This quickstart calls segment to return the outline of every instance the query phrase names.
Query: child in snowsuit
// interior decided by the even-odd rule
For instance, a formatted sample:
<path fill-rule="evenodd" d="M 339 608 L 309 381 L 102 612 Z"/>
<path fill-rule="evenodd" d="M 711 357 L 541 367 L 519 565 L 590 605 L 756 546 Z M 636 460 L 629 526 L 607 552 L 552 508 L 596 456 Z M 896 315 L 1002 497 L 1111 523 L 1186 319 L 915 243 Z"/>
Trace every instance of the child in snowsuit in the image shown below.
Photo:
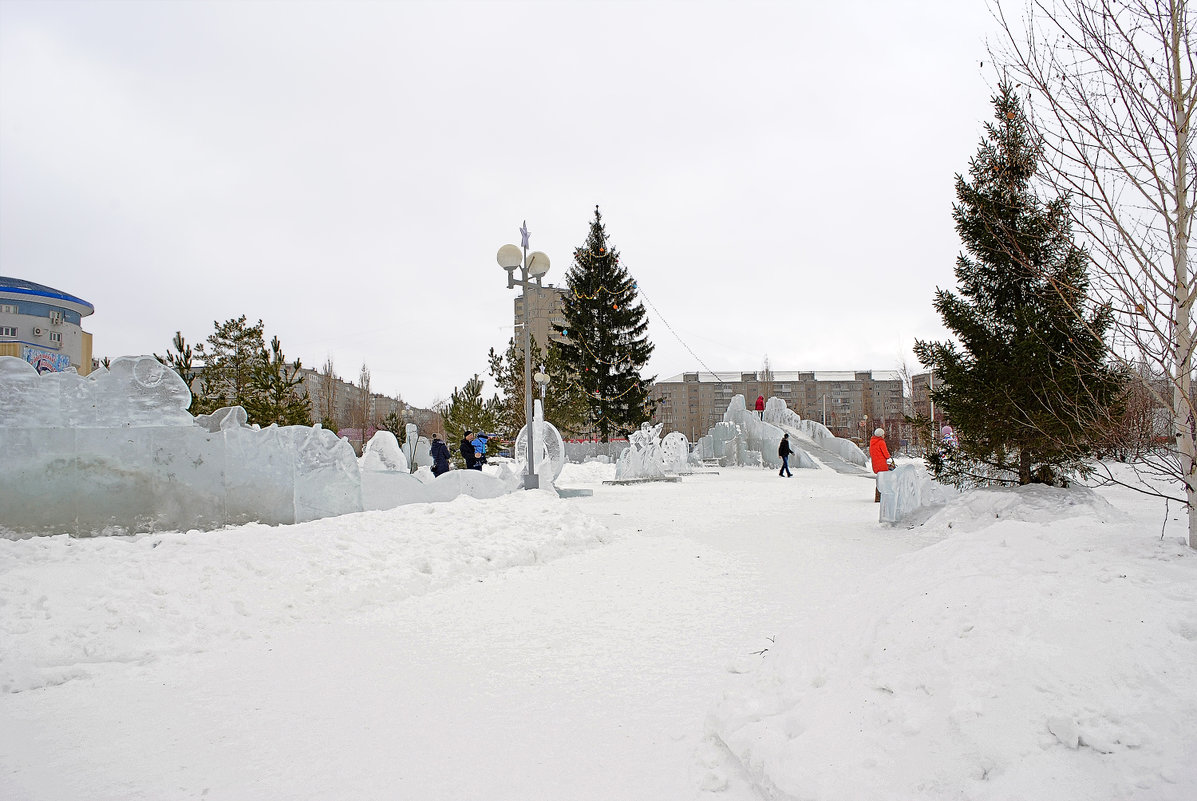
<path fill-rule="evenodd" d="M 479 432 L 472 443 L 475 453 L 474 469 L 481 470 L 483 465 L 487 463 L 486 454 L 488 435 L 484 432 Z"/>

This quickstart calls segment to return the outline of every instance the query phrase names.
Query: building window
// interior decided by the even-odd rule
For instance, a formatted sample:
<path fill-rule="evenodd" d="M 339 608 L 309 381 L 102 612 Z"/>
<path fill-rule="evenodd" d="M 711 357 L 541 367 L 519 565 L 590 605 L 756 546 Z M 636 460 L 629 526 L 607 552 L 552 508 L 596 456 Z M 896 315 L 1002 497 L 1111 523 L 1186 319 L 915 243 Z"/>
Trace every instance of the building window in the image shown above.
<path fill-rule="evenodd" d="M 17 328 L 10 326 L 0 326 L 0 336 L 11 337 L 17 337 Z"/>
<path fill-rule="evenodd" d="M 61 344 L 61 332 L 50 332 L 49 337 L 50 342 L 55 343 Z"/>
<path fill-rule="evenodd" d="M 62 311 L 58 310 L 51 310 L 48 315 L 51 323 L 56 324 L 61 324 L 63 321 L 63 315 Z"/>
<path fill-rule="evenodd" d="M 0 313 L 11 314 L 18 314 L 17 306 L 13 304 L 0 304 Z"/>

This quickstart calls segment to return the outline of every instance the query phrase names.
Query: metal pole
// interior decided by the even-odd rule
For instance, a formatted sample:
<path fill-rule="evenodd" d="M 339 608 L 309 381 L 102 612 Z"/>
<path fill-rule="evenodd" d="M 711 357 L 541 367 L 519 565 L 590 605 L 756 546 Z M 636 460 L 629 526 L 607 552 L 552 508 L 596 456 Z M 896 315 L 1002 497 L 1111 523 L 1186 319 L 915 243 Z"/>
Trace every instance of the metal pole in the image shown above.
<path fill-rule="evenodd" d="M 525 246 L 523 264 L 521 268 L 521 275 L 524 294 L 523 317 L 523 335 L 525 390 L 525 408 L 527 432 L 527 472 L 525 476 L 525 489 L 535 489 L 540 486 L 536 469 L 536 458 L 534 430 L 534 399 L 532 393 L 532 357 L 530 351 L 530 307 L 527 248 Z"/>

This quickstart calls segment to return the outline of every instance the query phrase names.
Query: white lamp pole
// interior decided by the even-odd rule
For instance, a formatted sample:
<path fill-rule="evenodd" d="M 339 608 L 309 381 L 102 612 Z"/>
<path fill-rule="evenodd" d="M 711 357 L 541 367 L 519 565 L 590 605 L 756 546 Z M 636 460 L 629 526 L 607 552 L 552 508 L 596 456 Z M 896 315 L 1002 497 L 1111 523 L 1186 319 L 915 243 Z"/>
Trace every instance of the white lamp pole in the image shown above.
<path fill-rule="evenodd" d="M 498 250 L 497 259 L 500 266 L 507 271 L 509 289 L 519 286 L 524 289 L 523 320 L 523 348 L 524 352 L 526 437 L 527 451 L 527 471 L 525 475 L 525 489 L 535 489 L 539 487 L 539 478 L 536 472 L 534 438 L 534 401 L 532 393 L 532 356 L 530 352 L 530 304 L 529 289 L 534 285 L 539 288 L 543 275 L 547 273 L 550 263 L 547 255 L 538 251 L 528 254 L 529 233 L 525 221 L 520 230 L 522 238 L 521 247 L 509 244 L 503 246 Z M 520 267 L 521 276 L 518 280 L 514 278 L 514 269 Z"/>

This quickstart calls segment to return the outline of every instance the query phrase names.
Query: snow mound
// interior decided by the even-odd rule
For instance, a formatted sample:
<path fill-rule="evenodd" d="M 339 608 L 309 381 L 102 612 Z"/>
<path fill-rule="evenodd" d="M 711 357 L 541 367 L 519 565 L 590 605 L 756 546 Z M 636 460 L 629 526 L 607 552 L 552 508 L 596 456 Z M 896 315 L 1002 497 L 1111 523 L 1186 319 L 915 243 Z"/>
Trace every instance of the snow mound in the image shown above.
<path fill-rule="evenodd" d="M 1197 770 L 1191 758 L 1197 709 L 1197 556 L 1182 545 L 1118 523 L 1119 514 L 1086 489 L 1027 488 L 966 493 L 935 515 L 933 524 L 951 529 L 951 536 L 904 556 L 883 573 L 865 577 L 830 609 L 805 610 L 802 622 L 782 633 L 754 670 L 736 678 L 710 716 L 709 725 L 769 797 L 823 799 L 1055 798 L 1184 799 L 1197 797 Z M 1064 527 L 1052 522 L 1077 517 Z"/>
<path fill-rule="evenodd" d="M 612 463 L 604 463 L 597 461 L 591 461 L 582 464 L 566 463 L 556 483 L 562 486 L 569 486 L 574 484 L 591 483 L 599 484 L 603 481 L 614 480 L 616 473 L 616 465 Z"/>
<path fill-rule="evenodd" d="M 516 566 L 541 563 L 609 541 L 609 530 L 548 491 L 509 494 L 484 502 L 464 496 L 442 504 L 417 504 L 279 527 L 253 524 L 211 532 L 165 533 L 132 538 L 73 539 L 64 535 L 0 542 L 0 692 L 23 691 L 87 675 L 89 664 L 146 662 L 171 654 L 203 652 L 229 640 L 263 636 L 294 621 L 341 622 L 384 611 L 404 598 Z"/>
<path fill-rule="evenodd" d="M 922 524 L 927 529 L 947 534 L 985 529 L 1000 521 L 1022 521 L 1043 523 L 1081 517 L 1089 518 L 1102 523 L 1124 523 L 1129 518 L 1092 490 L 1079 486 L 1060 488 L 1041 485 L 1029 485 L 1024 487 L 982 488 L 959 494 L 942 492 L 936 500 L 943 503 L 942 507 L 927 510 L 928 516 Z"/>

